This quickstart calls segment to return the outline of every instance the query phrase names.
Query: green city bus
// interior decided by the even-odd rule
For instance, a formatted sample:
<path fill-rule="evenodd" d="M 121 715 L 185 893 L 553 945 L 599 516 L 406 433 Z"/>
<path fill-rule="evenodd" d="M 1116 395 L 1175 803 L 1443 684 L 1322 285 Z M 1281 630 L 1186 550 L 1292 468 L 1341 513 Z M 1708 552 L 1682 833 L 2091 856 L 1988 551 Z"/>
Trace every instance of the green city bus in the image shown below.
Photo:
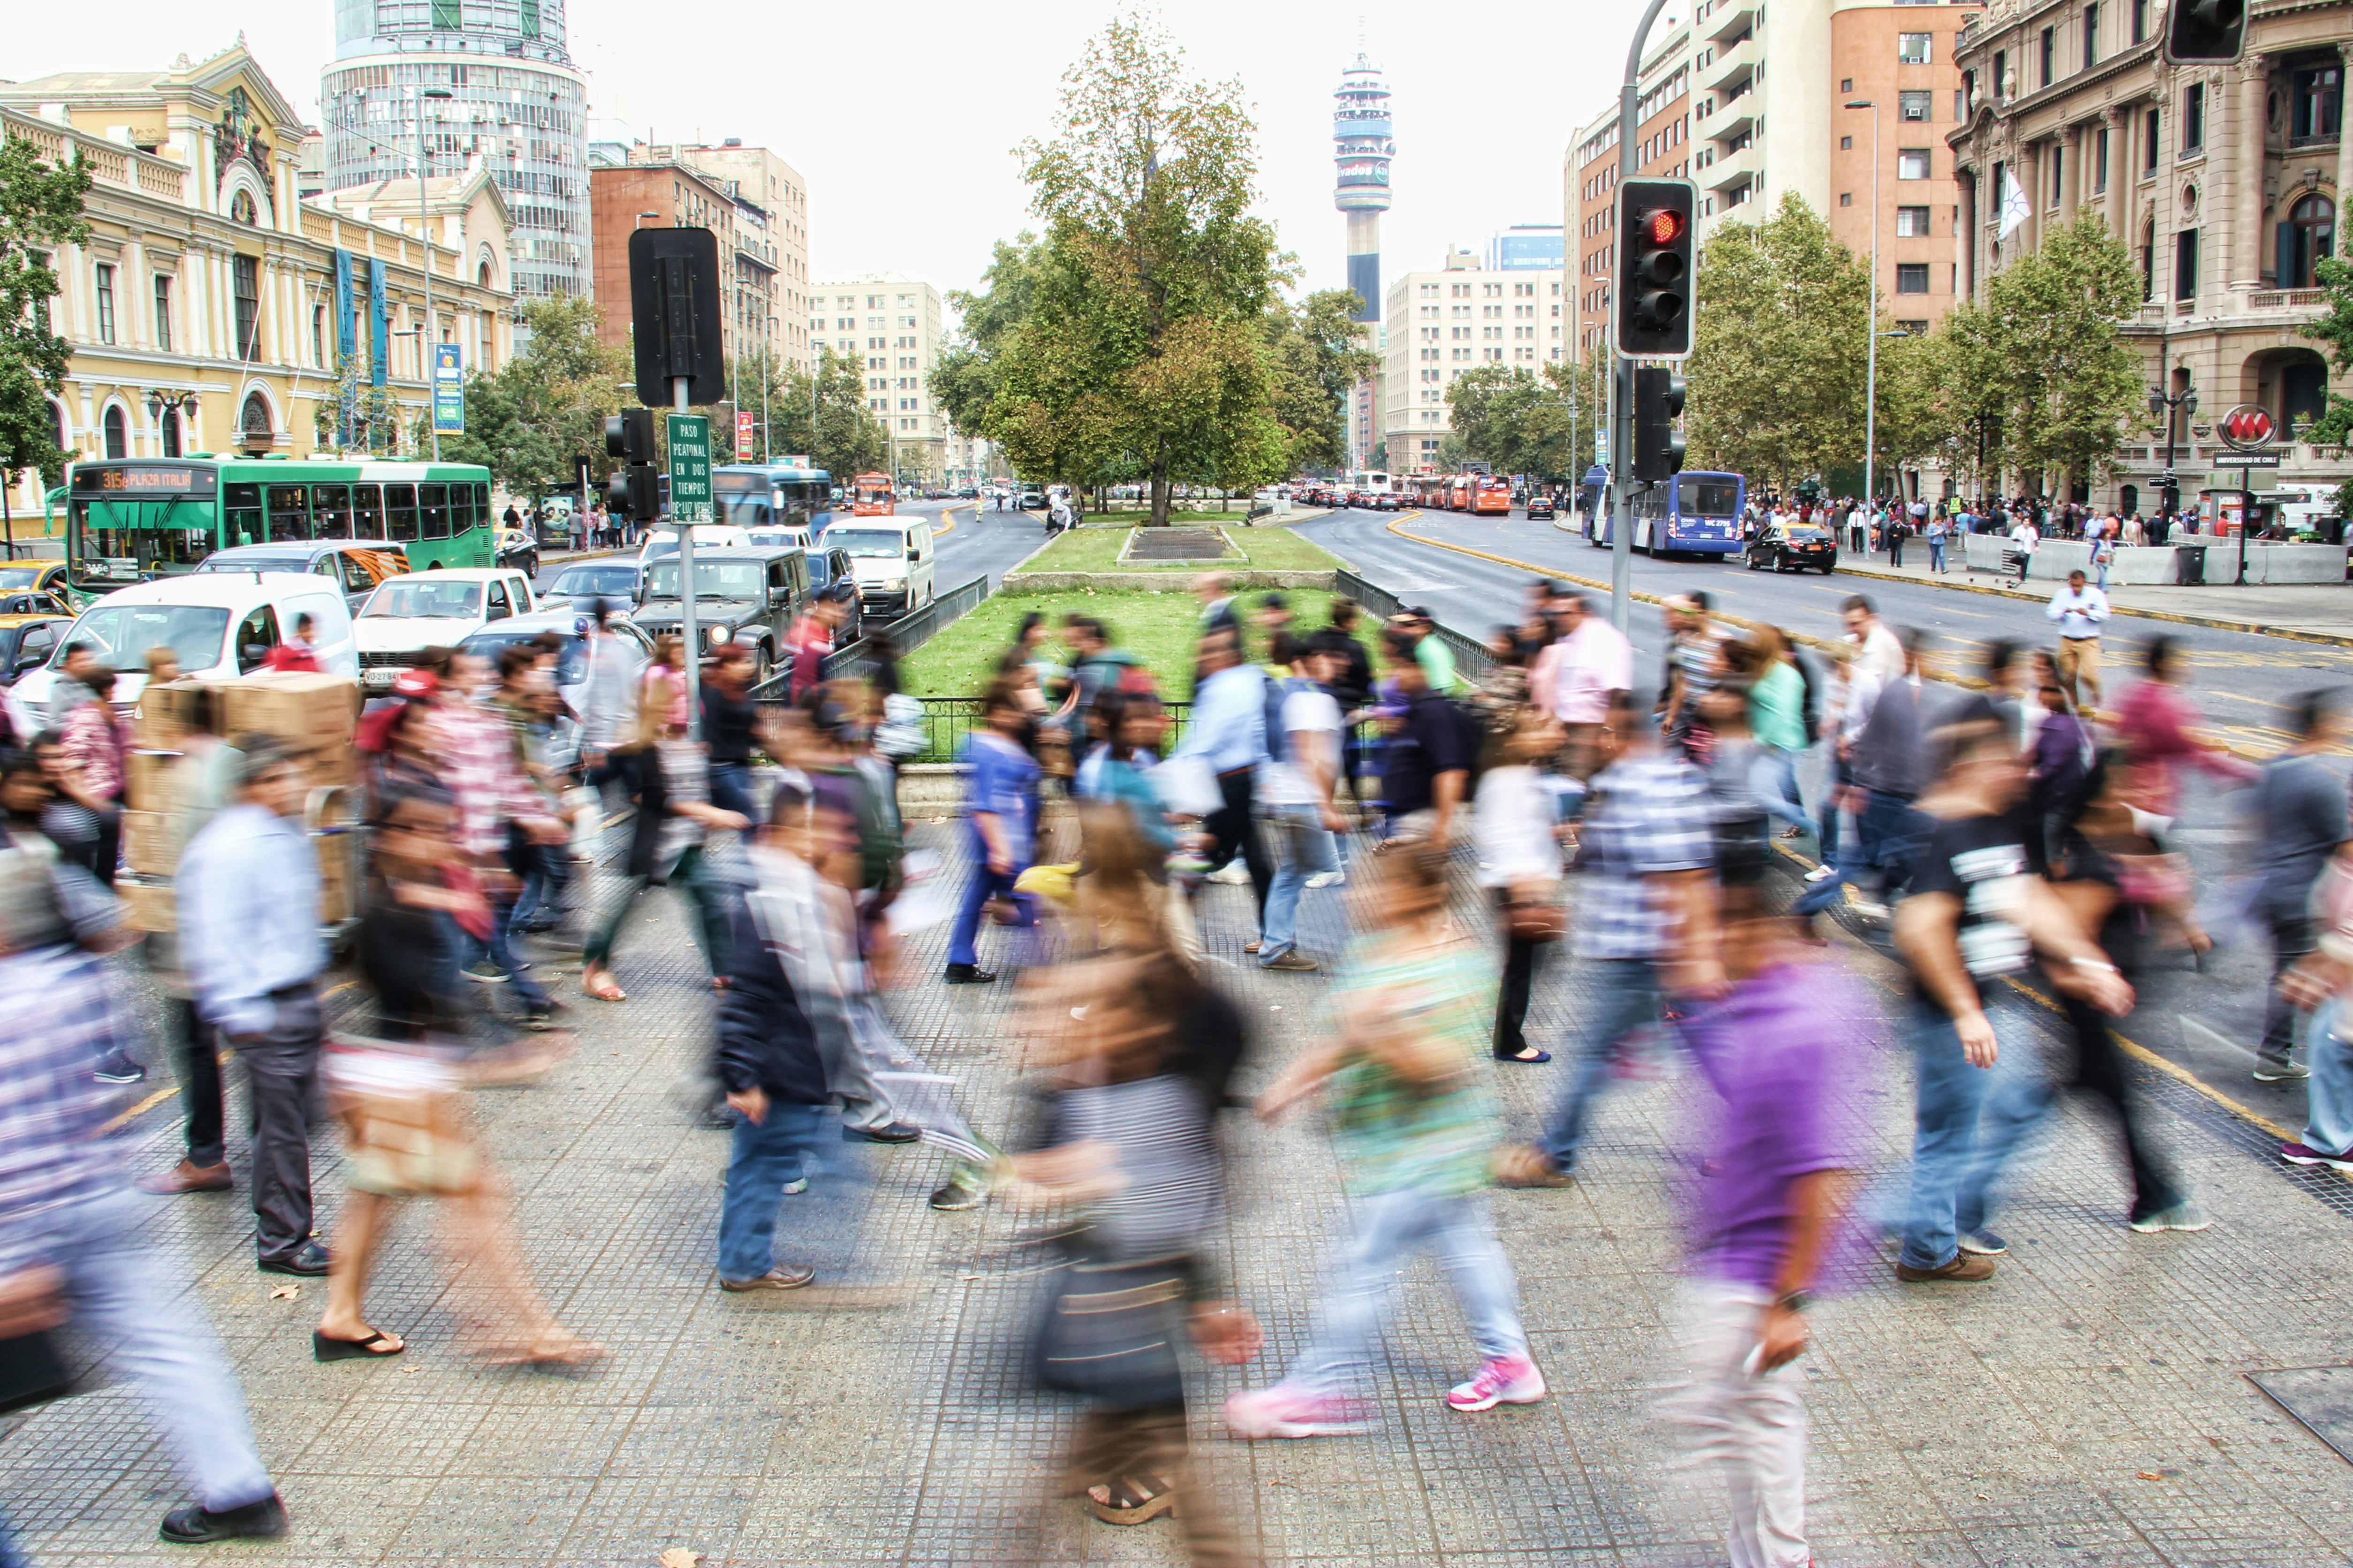
<path fill-rule="evenodd" d="M 414 570 L 493 566 L 498 522 L 491 510 L 489 470 L 481 466 L 373 460 L 293 460 L 201 456 L 184 459 L 109 459 L 75 462 L 67 478 L 69 586 L 81 594 L 101 594 L 132 583 L 186 573 L 215 550 L 238 545 L 347 539 L 398 546 Z"/>

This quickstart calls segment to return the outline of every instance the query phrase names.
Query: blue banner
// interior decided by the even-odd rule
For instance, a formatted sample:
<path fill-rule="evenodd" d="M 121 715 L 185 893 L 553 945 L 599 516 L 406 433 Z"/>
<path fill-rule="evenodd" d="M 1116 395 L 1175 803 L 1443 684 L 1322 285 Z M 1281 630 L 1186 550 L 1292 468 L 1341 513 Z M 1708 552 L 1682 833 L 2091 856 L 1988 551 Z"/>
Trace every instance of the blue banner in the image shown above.
<path fill-rule="evenodd" d="M 346 360 L 354 353 L 356 346 L 353 289 L 353 258 L 349 249 L 339 247 L 333 251 L 333 275 L 337 332 L 337 353 Z"/>
<path fill-rule="evenodd" d="M 388 379 L 389 316 L 385 291 L 386 266 L 381 259 L 370 258 L 368 293 L 371 321 L 371 384 L 379 387 L 386 385 Z"/>

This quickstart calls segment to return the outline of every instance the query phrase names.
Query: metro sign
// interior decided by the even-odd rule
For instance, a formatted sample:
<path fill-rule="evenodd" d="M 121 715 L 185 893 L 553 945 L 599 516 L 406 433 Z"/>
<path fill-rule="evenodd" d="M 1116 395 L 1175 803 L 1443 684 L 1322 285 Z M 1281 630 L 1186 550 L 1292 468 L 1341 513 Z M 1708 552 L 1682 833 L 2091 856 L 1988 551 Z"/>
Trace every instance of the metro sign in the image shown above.
<path fill-rule="evenodd" d="M 2277 427 L 2271 413 L 2258 405 L 2242 404 L 2225 416 L 2219 425 L 2220 433 L 2230 447 L 2242 451 L 2257 450 L 2267 447 L 2276 438 Z"/>

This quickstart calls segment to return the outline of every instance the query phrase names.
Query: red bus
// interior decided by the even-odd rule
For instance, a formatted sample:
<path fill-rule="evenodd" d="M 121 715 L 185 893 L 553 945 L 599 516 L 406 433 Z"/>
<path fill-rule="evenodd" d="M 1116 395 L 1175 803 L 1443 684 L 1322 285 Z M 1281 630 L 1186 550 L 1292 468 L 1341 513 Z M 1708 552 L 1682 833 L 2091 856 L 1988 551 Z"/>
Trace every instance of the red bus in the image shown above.
<path fill-rule="evenodd" d="M 1512 508 L 1511 483 L 1507 478 L 1490 476 L 1478 476 L 1473 481 L 1469 508 L 1472 513 L 1482 515 L 1508 515 Z"/>

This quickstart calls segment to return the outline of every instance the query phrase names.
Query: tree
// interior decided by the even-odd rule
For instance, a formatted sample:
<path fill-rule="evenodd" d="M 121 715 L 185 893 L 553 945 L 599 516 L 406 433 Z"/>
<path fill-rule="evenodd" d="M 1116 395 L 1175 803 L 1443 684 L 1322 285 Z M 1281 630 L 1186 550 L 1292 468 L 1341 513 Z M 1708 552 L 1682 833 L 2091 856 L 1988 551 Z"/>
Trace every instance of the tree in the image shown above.
<path fill-rule="evenodd" d="M 1571 448 L 1570 399 L 1575 366 L 1546 364 L 1540 373 L 1525 366 L 1489 363 L 1459 377 L 1446 388 L 1451 426 L 1467 456 L 1487 462 L 1496 474 L 1528 475 L 1548 483 L 1564 481 L 1581 472 L 1591 450 L 1591 415 L 1580 408 L 1575 449 Z"/>
<path fill-rule="evenodd" d="M 1265 319 L 1274 419 L 1282 431 L 1285 475 L 1341 465 L 1346 457 L 1348 406 L 1356 385 L 1376 373 L 1378 357 L 1366 344 L 1365 329 L 1351 319 L 1358 297 L 1348 289 L 1329 289 L 1309 294 L 1293 305 L 1277 302 L 1269 306 Z"/>
<path fill-rule="evenodd" d="M 569 489 L 576 482 L 576 458 L 590 458 L 592 478 L 604 478 L 614 467 L 604 447 L 604 419 L 623 406 L 631 366 L 627 351 L 604 344 L 598 335 L 600 308 L 588 299 L 550 296 L 525 304 L 522 317 L 531 334 L 526 348 L 491 375 L 470 375 L 467 384 L 467 432 L 441 441 L 444 459 L 486 465 L 504 488 L 540 500 L 552 489 Z"/>
<path fill-rule="evenodd" d="M 1803 200 L 1791 192 L 1767 223 L 1720 225 L 1702 251 L 1695 279 L 1697 311 L 1688 376 L 1690 385 L 1687 432 L 1693 467 L 1741 471 L 1752 479 L 1782 484 L 1862 463 L 1871 287 L 1869 272 Z"/>
<path fill-rule="evenodd" d="M 1014 241 L 997 240 L 981 290 L 952 290 L 947 298 L 961 318 L 957 341 L 938 358 L 929 377 L 929 390 L 956 433 L 968 437 L 987 436 L 987 416 L 997 387 L 997 362 L 1027 320 L 1042 269 L 1051 263 L 1046 248 L 1033 233 L 1024 229 Z"/>
<path fill-rule="evenodd" d="M 49 302 L 59 291 L 59 281 L 48 260 L 53 247 L 86 243 L 90 233 L 82 210 L 93 173 L 78 152 L 70 163 L 49 164 L 28 139 L 12 134 L 0 141 L 0 501 L 16 470 L 36 468 L 48 485 L 59 481 L 69 455 L 55 441 L 52 398 L 60 396 L 71 350 L 67 340 L 53 329 Z"/>
<path fill-rule="evenodd" d="M 2039 248 L 2009 263 L 1987 280 L 1986 310 L 1998 330 L 2002 375 L 2004 453 L 2011 465 L 2031 475 L 2054 474 L 2060 488 L 2106 477 L 2116 447 L 2144 399 L 2139 357 L 2117 328 L 2140 304 L 2140 279 L 2126 248 L 2095 214 L 2046 230 Z"/>
<path fill-rule="evenodd" d="M 2303 327 L 2304 335 L 2327 345 L 2330 370 L 2340 376 L 2353 372 L 2353 266 L 2333 256 L 2317 261 L 2314 269 L 2316 281 L 2328 292 L 2328 312 Z M 2331 392 L 2323 414 L 2302 433 L 2302 439 L 2317 444 L 2341 446 L 2353 441 L 2353 398 Z M 2353 485 L 2339 486 L 2340 501 L 2353 501 Z"/>
<path fill-rule="evenodd" d="M 1031 289 L 989 364 L 996 380 L 983 425 L 1027 477 L 1086 485 L 1124 467 L 1149 479 L 1152 523 L 1166 523 L 1173 479 L 1245 487 L 1283 472 L 1285 435 L 1275 416 L 1262 319 L 1286 273 L 1271 226 L 1249 211 L 1256 199 L 1254 132 L 1235 81 L 1214 85 L 1184 77 L 1180 52 L 1158 25 L 1140 14 L 1113 18 L 1065 76 L 1057 135 L 1019 148 L 1034 211 L 1045 224 L 1044 254 L 1024 271 Z"/>

